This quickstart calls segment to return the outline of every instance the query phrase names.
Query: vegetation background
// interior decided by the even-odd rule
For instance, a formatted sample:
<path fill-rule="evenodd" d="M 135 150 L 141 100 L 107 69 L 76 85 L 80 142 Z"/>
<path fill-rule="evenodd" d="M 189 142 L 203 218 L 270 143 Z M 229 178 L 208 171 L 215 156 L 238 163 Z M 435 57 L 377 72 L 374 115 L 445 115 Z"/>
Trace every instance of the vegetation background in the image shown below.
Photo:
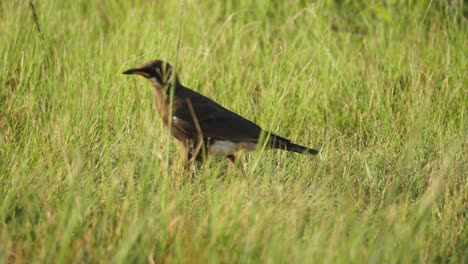
<path fill-rule="evenodd" d="M 468 9 L 464 1 L 293 1 L 200 1 L 127 1 L 63 1 L 0 1 L 0 262 L 91 263 L 173 262 L 246 263 L 414 263 L 468 263 L 467 98 L 467 23 Z M 277 151 L 260 151 L 243 155 L 239 169 L 228 170 L 225 160 L 214 158 L 190 177 L 184 169 L 184 156 L 156 114 L 151 87 L 143 78 L 123 76 L 122 71 L 157 57 L 177 64 L 182 83 L 210 97 L 268 129 L 302 144 L 322 149 L 321 154 L 315 157 Z M 168 152 L 171 160 L 168 167 L 165 158 Z"/>

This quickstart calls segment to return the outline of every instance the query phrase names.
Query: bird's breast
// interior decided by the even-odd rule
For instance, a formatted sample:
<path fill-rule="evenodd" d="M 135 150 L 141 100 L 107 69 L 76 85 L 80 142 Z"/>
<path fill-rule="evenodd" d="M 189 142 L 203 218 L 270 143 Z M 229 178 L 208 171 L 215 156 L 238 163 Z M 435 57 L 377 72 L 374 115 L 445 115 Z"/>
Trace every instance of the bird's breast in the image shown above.
<path fill-rule="evenodd" d="M 162 119 L 165 125 L 168 125 L 169 121 L 168 116 L 169 118 L 169 106 L 170 104 L 168 96 L 165 94 L 159 89 L 155 89 L 155 103 L 157 111 Z M 180 106 L 180 103 L 176 100 L 175 99 L 172 106 L 173 110 L 173 114 Z"/>
<path fill-rule="evenodd" d="M 165 106 L 165 97 L 160 90 L 156 89 L 155 90 L 155 103 L 157 111 L 163 119 L 164 122 L 167 123 L 167 106 Z"/>

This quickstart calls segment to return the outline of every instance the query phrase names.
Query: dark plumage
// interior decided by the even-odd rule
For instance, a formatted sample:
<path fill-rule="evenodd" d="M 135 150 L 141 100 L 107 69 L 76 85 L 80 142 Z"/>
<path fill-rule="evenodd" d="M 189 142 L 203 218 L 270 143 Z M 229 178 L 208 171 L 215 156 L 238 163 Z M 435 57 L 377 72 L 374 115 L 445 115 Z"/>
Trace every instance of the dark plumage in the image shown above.
<path fill-rule="evenodd" d="M 205 96 L 183 86 L 176 76 L 172 114 L 172 135 L 184 144 L 187 151 L 188 160 L 202 160 L 202 146 L 206 149 L 208 153 L 227 157 L 230 161 L 234 162 L 236 152 L 244 150 L 246 151 L 255 150 L 262 130 L 259 126 L 247 119 L 227 109 Z M 136 74 L 141 75 L 148 79 L 155 89 L 156 107 L 165 124 L 169 125 L 169 97 L 173 74 L 172 66 L 161 59 L 148 62 L 137 68 L 126 70 L 123 74 Z M 299 153 L 318 154 L 317 150 L 298 145 L 283 137 L 269 133 L 268 146 L 272 148 L 282 149 Z"/>

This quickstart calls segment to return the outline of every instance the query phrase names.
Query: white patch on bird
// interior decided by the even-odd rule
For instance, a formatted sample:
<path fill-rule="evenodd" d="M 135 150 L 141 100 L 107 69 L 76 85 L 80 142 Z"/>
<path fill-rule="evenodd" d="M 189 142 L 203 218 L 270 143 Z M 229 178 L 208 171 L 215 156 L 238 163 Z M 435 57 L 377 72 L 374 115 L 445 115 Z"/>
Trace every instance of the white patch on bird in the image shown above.
<path fill-rule="evenodd" d="M 251 151 L 256 149 L 256 144 L 251 142 L 235 142 L 227 140 L 215 140 L 214 143 L 209 146 L 209 153 L 221 156 L 226 156 L 231 155 L 239 151 Z"/>
<path fill-rule="evenodd" d="M 183 122 L 183 120 L 178 118 L 175 116 L 173 116 L 172 121 L 172 123 L 180 125 L 183 125 L 184 120 Z"/>

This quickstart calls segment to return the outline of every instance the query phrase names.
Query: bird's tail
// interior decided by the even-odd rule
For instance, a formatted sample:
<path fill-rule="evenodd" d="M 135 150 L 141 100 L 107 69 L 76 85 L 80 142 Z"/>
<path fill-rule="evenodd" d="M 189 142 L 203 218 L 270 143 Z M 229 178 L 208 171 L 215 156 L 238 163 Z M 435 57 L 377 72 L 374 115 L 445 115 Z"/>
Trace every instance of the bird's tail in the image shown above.
<path fill-rule="evenodd" d="M 320 151 L 313 149 L 309 148 L 299 145 L 293 143 L 289 140 L 273 134 L 270 137 L 271 147 L 276 148 L 303 154 L 317 155 Z"/>

